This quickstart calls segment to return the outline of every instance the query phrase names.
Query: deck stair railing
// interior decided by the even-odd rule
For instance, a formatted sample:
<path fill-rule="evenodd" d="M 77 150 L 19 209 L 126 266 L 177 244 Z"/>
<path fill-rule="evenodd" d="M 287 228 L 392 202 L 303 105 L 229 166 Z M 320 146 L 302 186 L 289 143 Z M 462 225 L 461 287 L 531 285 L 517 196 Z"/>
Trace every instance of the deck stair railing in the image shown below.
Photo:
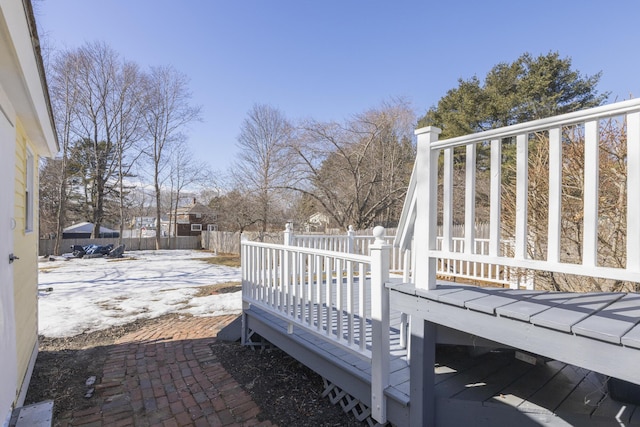
<path fill-rule="evenodd" d="M 628 282 L 638 282 L 640 274 L 640 198 L 633 196 L 640 187 L 640 100 L 636 99 L 445 140 L 438 140 L 439 129 L 431 127 L 416 130 L 418 148 L 416 160 L 395 243 L 405 250 L 413 246 L 417 258 L 430 261 L 416 263 L 415 286 L 432 290 L 436 285 L 437 259 L 447 259 L 558 273 L 589 276 Z M 626 256 L 622 266 L 600 265 L 598 256 L 599 244 L 598 239 L 600 196 L 600 141 L 606 131 L 605 126 L 612 120 L 618 121 L 626 129 L 626 182 L 622 191 L 626 196 Z M 584 174 L 582 188 L 582 243 L 579 249 L 580 259 L 565 259 L 561 245 L 563 233 L 563 203 L 567 202 L 563 190 L 563 166 L 575 153 L 563 152 L 570 132 L 582 135 Z M 548 140 L 548 201 L 544 256 L 532 259 L 530 247 L 531 233 L 529 213 L 529 145 L 533 138 L 541 135 Z M 474 223 L 477 195 L 476 179 L 482 171 L 477 162 L 479 146 L 488 149 L 490 161 L 489 205 L 490 227 L 488 249 L 485 253 L 472 243 L 475 239 Z M 502 213 L 503 197 L 503 144 L 506 140 L 515 146 L 515 227 L 508 231 L 513 240 L 513 249 L 508 256 L 500 248 L 506 224 Z M 464 151 L 465 175 L 464 215 L 465 219 L 464 252 L 458 252 L 452 237 L 454 149 L 457 154 Z M 443 228 L 442 239 L 438 245 L 437 221 L 440 216 Z M 438 177 L 439 161 L 443 163 L 443 177 Z M 435 202 L 439 197 L 442 202 L 441 212 Z M 438 191 L 439 179 L 442 179 L 442 191 Z"/>

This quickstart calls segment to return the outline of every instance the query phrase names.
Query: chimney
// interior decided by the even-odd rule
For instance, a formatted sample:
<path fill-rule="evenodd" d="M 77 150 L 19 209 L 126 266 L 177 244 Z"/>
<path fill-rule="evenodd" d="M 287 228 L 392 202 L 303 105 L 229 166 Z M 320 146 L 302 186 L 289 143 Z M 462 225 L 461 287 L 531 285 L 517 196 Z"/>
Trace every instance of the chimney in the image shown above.
<path fill-rule="evenodd" d="M 194 196 L 193 201 L 193 205 L 197 204 L 196 203 L 196 199 Z"/>

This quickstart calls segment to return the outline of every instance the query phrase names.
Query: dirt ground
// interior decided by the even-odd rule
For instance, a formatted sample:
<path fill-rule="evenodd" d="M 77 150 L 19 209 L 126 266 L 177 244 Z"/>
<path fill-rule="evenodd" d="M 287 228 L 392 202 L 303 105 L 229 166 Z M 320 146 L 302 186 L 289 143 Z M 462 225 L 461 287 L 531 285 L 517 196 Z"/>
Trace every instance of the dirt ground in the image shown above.
<path fill-rule="evenodd" d="M 225 368 L 253 399 L 262 410 L 259 418 L 273 422 L 280 426 L 363 426 L 350 414 L 345 414 L 339 406 L 332 405 L 327 397 L 322 397 L 323 385 L 322 380 L 318 375 L 276 348 L 258 351 L 233 343 L 216 340 L 209 346 Z M 126 325 L 68 338 L 55 339 L 40 337 L 40 351 L 34 370 L 25 405 L 54 398 L 54 425 L 57 417 L 70 411 L 88 408 L 92 405 L 91 399 L 85 397 L 86 389 L 85 381 L 89 376 L 101 373 L 106 359 L 109 346 L 127 334 L 147 328 L 153 328 L 157 322 L 166 320 L 170 315 L 162 318 L 138 321 Z"/>

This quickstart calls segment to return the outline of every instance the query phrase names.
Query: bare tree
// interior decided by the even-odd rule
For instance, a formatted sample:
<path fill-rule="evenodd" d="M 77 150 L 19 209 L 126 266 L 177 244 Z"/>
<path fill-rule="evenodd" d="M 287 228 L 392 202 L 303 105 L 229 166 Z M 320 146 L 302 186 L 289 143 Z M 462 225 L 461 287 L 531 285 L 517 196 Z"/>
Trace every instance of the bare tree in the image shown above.
<path fill-rule="evenodd" d="M 142 152 L 138 146 L 143 136 L 143 106 L 144 94 L 143 77 L 135 63 L 125 62 L 122 66 L 121 72 L 117 76 L 116 90 L 113 97 L 113 111 L 114 117 L 113 135 L 115 143 L 117 170 L 119 215 L 119 243 L 121 243 L 123 234 L 126 215 L 126 191 L 125 178 L 132 176 L 131 171 Z"/>
<path fill-rule="evenodd" d="M 243 191 L 233 189 L 218 197 L 215 201 L 216 210 L 218 214 L 217 218 L 219 230 L 230 231 L 238 231 L 241 233 L 250 228 L 258 222 L 259 215 L 256 214 L 256 205 L 249 195 Z"/>
<path fill-rule="evenodd" d="M 172 153 L 170 163 L 170 172 L 168 178 L 171 198 L 170 203 L 170 211 L 173 213 L 173 225 L 170 218 L 169 230 L 175 230 L 172 236 L 177 237 L 177 212 L 181 198 L 186 190 L 195 190 L 205 184 L 210 179 L 210 174 L 207 165 L 203 162 L 195 159 L 192 152 L 188 144 L 184 143 L 175 147 Z"/>
<path fill-rule="evenodd" d="M 67 184 L 69 175 L 68 165 L 70 153 L 74 137 L 72 130 L 72 123 L 75 117 L 76 105 L 79 97 L 78 78 L 80 57 L 76 52 L 63 52 L 55 57 L 51 64 L 49 78 L 52 108 L 55 115 L 55 120 L 61 151 L 59 155 L 59 173 L 49 179 L 56 179 L 57 197 L 55 227 L 55 236 L 54 255 L 60 255 L 60 244 L 66 219 L 68 192 Z"/>
<path fill-rule="evenodd" d="M 79 93 L 72 129 L 82 144 L 76 144 L 77 154 L 75 158 L 76 168 L 84 173 L 85 183 L 91 188 L 88 193 L 87 204 L 91 209 L 91 221 L 94 225 L 92 237 L 98 237 L 104 216 L 105 193 L 109 182 L 115 172 L 116 164 L 114 160 L 115 148 L 112 134 L 113 130 L 114 117 L 111 113 L 111 98 L 115 85 L 119 64 L 119 58 L 116 52 L 105 44 L 96 42 L 91 44 L 86 44 L 78 50 L 79 62 L 79 68 L 77 84 Z"/>
<path fill-rule="evenodd" d="M 182 73 L 171 67 L 154 67 L 148 77 L 146 87 L 146 108 L 144 120 L 149 146 L 146 153 L 151 157 L 153 180 L 156 198 L 156 216 L 157 220 L 156 249 L 160 249 L 161 245 L 160 234 L 160 223 L 162 215 L 161 194 L 162 190 L 161 185 L 166 166 L 168 162 L 171 146 L 182 141 L 184 128 L 193 121 L 200 120 L 201 108 L 190 104 L 191 94 L 188 88 L 188 78 Z"/>
<path fill-rule="evenodd" d="M 291 166 L 287 157 L 288 148 L 293 135 L 293 128 L 282 112 L 271 106 L 257 103 L 249 112 L 247 117 L 242 123 L 237 145 L 240 150 L 238 160 L 234 163 L 233 174 L 236 188 L 246 195 L 251 195 L 258 209 L 253 212 L 257 215 L 254 219 L 245 222 L 261 224 L 261 231 L 266 232 L 276 217 L 275 213 L 277 204 L 287 198 L 282 189 L 287 188 L 291 174 Z"/>
<path fill-rule="evenodd" d="M 343 228 L 353 225 L 357 228 L 366 228 L 376 223 L 388 226 L 393 225 L 398 219 L 410 176 L 414 156 L 413 131 L 416 115 L 404 100 L 394 100 L 358 115 L 343 124 L 333 122 L 329 123 L 310 121 L 303 125 L 300 137 L 292 145 L 288 161 L 289 168 L 294 168 L 297 179 L 289 187 L 314 199 L 322 206 L 325 213 L 329 215 Z"/>
<path fill-rule="evenodd" d="M 140 139 L 139 119 L 141 110 L 140 75 L 137 65 L 123 60 L 115 51 L 103 43 L 87 43 L 78 49 L 62 52 L 56 57 L 52 66 L 52 102 L 55 107 L 59 138 L 62 142 L 62 169 L 65 175 L 60 184 L 60 217 L 59 236 L 68 209 L 69 189 L 68 179 L 72 174 L 83 184 L 85 217 L 94 224 L 93 236 L 98 237 L 107 209 L 119 210 L 121 231 L 123 226 L 124 200 L 124 188 L 123 179 L 129 172 L 135 157 L 130 157 L 132 144 Z"/>

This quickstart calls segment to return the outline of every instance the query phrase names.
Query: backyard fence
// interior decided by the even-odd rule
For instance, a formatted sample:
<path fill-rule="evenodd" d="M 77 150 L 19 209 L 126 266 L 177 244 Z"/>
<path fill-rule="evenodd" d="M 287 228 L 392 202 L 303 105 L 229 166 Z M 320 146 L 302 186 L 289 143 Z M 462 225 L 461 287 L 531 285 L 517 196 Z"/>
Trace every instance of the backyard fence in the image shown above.
<path fill-rule="evenodd" d="M 161 249 L 201 249 L 202 247 L 200 236 L 183 236 L 179 237 L 165 237 L 161 238 Z M 65 253 L 72 252 L 71 248 L 75 245 L 85 246 L 90 244 L 103 245 L 113 244 L 115 248 L 119 243 L 117 238 L 101 238 L 97 239 L 85 238 L 80 239 L 62 239 L 60 245 L 60 252 Z M 131 238 L 122 238 L 121 243 L 125 245 L 125 251 L 148 250 L 156 250 L 155 237 L 133 237 Z M 55 239 L 41 239 L 39 245 L 39 256 L 51 255 L 54 251 Z"/>

